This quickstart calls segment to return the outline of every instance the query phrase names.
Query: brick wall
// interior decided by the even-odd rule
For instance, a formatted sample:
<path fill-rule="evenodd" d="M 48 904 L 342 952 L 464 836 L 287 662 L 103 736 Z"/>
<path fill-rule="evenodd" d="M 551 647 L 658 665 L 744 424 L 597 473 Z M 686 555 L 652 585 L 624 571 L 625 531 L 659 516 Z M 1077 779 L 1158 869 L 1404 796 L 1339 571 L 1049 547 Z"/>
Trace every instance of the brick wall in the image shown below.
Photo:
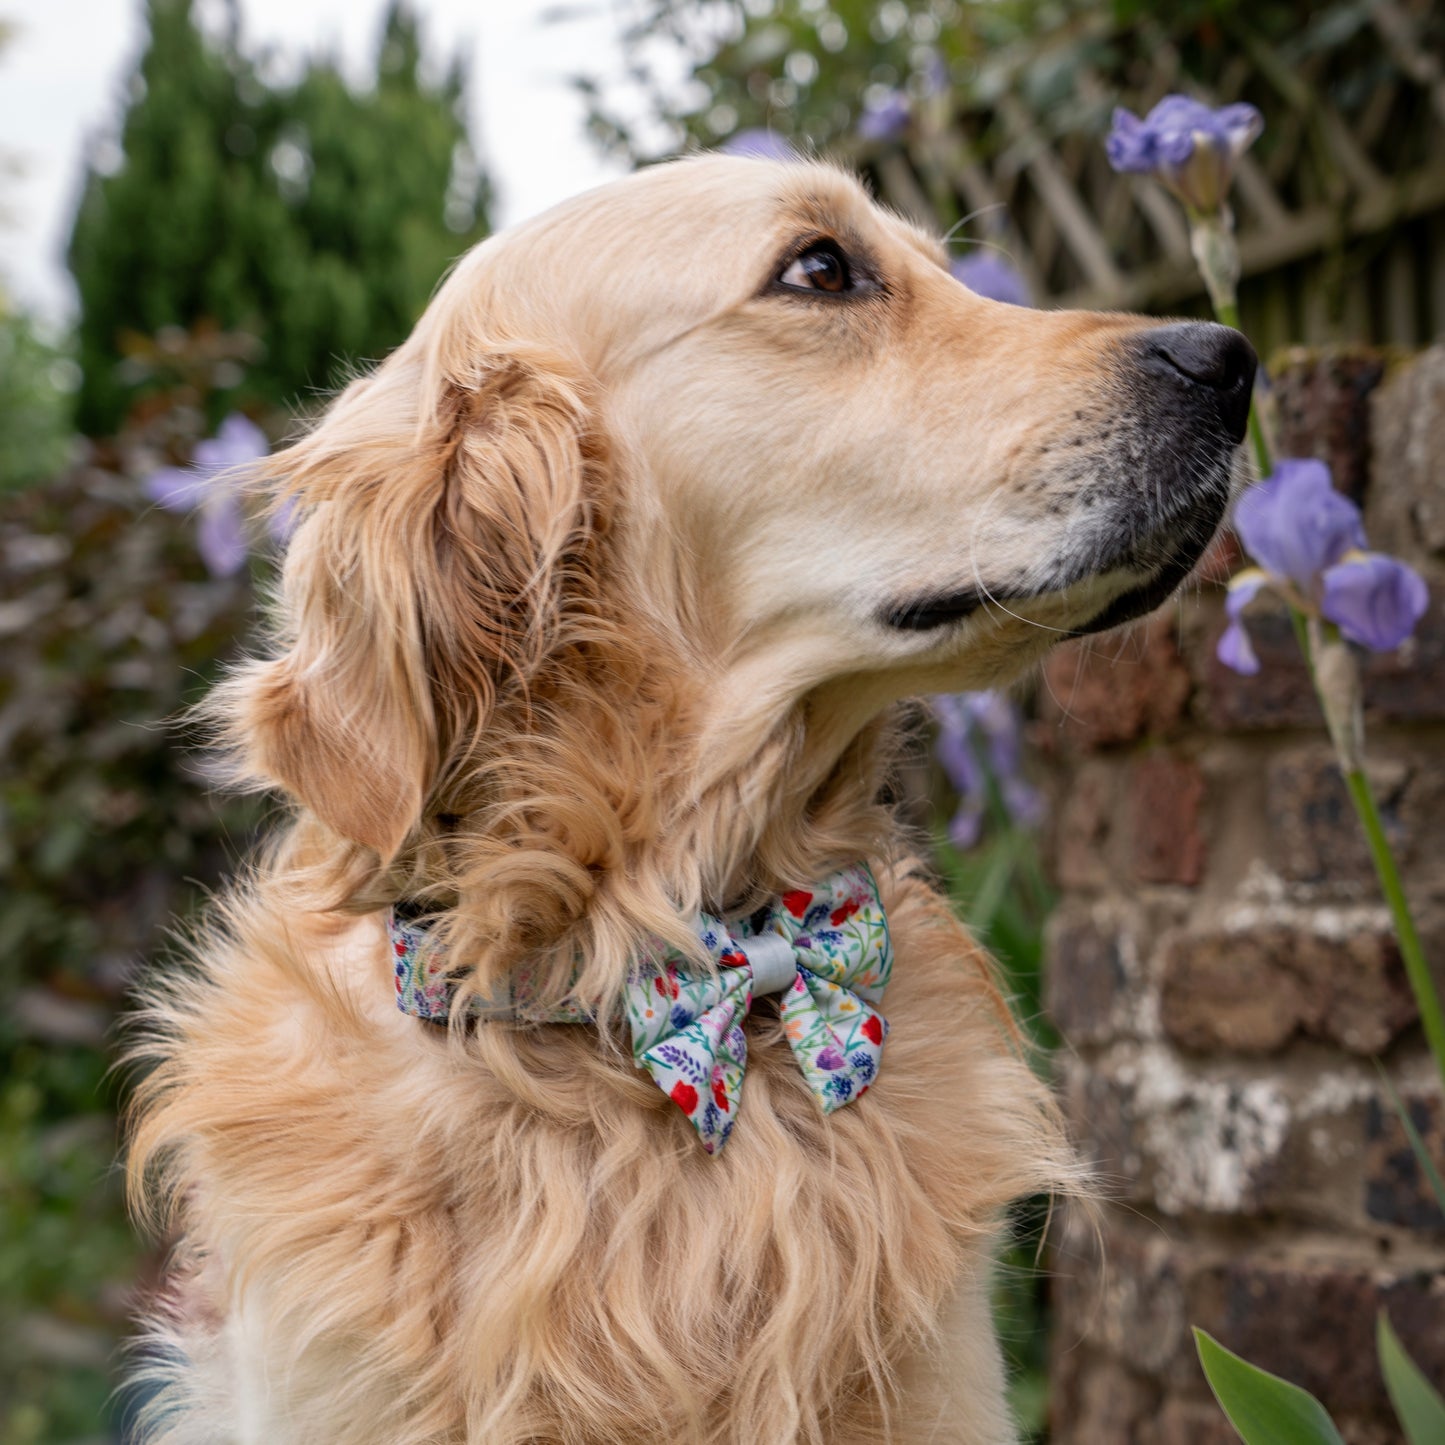
<path fill-rule="evenodd" d="M 1437 1156 L 1445 1159 L 1445 1109 L 1365 850 L 1285 615 L 1250 623 L 1263 671 L 1254 679 L 1233 676 L 1212 657 L 1223 624 L 1221 579 L 1238 565 L 1237 547 L 1223 538 L 1200 568 L 1200 588 L 1122 637 L 1061 649 L 1047 666 L 1038 729 L 1054 795 L 1051 865 L 1062 901 L 1048 928 L 1048 1005 L 1063 1038 L 1059 1084 L 1076 1133 L 1111 1198 L 1096 1225 L 1072 1210 L 1054 1251 L 1053 1412 L 1055 1445 L 1232 1445 L 1236 1438 L 1211 1401 L 1188 1334 L 1190 1323 L 1320 1395 L 1352 1445 L 1399 1440 L 1374 1362 L 1375 1313 L 1384 1307 L 1422 1368 L 1445 1382 L 1445 1228 L 1381 1087 L 1374 1059 L 1381 1058 Z M 1365 669 L 1369 766 L 1431 960 L 1445 983 L 1445 347 L 1404 363 L 1363 352 L 1290 355 L 1276 372 L 1285 454 L 1323 456 L 1341 487 L 1363 502 L 1371 544 L 1414 562 L 1432 584 L 1432 607 L 1413 644 Z"/>

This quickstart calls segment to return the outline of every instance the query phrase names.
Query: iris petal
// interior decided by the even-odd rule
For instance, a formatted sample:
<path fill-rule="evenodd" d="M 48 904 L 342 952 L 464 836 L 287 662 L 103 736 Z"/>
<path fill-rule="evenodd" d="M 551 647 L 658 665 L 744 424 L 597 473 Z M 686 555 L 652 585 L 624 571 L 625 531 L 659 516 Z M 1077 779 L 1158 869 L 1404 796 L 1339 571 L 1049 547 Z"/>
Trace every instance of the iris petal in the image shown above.
<path fill-rule="evenodd" d="M 1316 460 L 1281 460 L 1272 475 L 1243 495 L 1236 507 L 1234 525 L 1251 556 L 1266 569 L 1312 595 L 1317 589 L 1320 574 L 1350 549 L 1364 547 L 1365 539 L 1359 508 L 1332 487 L 1328 466 Z"/>
<path fill-rule="evenodd" d="M 1229 580 L 1225 603 L 1226 614 L 1233 621 L 1238 621 L 1245 608 L 1269 582 L 1269 575 L 1259 568 L 1246 568 Z"/>
<path fill-rule="evenodd" d="M 1377 652 L 1392 651 L 1409 637 L 1428 606 L 1428 590 L 1422 578 L 1406 564 L 1388 555 L 1367 553 L 1345 560 L 1324 573 L 1321 611 L 1350 640 Z"/>
<path fill-rule="evenodd" d="M 1009 263 L 999 256 L 982 253 L 975 253 L 954 261 L 950 269 L 954 278 L 976 294 L 987 299 L 1022 306 L 1032 306 L 1032 299 L 1026 281 Z"/>
<path fill-rule="evenodd" d="M 1233 622 L 1225 630 L 1216 646 L 1216 655 L 1219 661 L 1232 670 L 1243 675 L 1254 676 L 1260 671 L 1260 664 L 1242 622 Z"/>

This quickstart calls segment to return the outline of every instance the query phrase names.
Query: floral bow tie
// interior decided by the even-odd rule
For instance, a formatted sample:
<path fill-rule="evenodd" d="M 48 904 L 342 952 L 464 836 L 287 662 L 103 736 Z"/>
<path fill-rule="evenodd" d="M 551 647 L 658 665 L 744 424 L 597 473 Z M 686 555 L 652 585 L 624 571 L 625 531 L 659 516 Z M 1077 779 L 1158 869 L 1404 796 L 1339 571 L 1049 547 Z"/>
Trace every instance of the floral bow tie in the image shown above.
<path fill-rule="evenodd" d="M 704 913 L 697 924 L 700 939 L 717 964 L 717 973 L 690 974 L 675 954 L 630 981 L 625 998 L 635 1061 L 688 1116 L 709 1154 L 721 1149 L 731 1133 L 740 1101 L 747 1046 L 742 1024 L 756 997 L 780 992 L 779 1010 L 788 1041 L 806 1082 L 827 1113 L 861 1096 L 877 1073 L 888 1023 L 877 1010 L 893 964 L 886 917 L 870 869 L 861 863 L 836 873 L 814 889 L 791 891 L 749 918 L 729 925 Z"/>
<path fill-rule="evenodd" d="M 740 1102 L 747 1047 L 742 1025 L 756 997 L 777 992 L 785 1035 L 810 1089 L 828 1114 L 862 1095 L 876 1075 L 888 1024 L 877 1009 L 891 973 L 892 951 L 886 918 L 871 869 L 859 863 L 836 873 L 811 890 L 793 890 L 746 918 L 728 923 L 704 912 L 695 923 L 699 939 L 716 964 L 716 972 L 688 972 L 688 961 L 670 949 L 660 962 L 645 963 L 629 981 L 623 1003 L 632 1034 L 634 1060 L 688 1116 L 708 1154 L 719 1152 L 731 1133 Z M 451 989 L 444 965 L 424 944 L 424 929 L 390 918 L 399 1009 L 434 1022 L 446 1019 Z M 588 1014 L 574 1004 L 543 1012 L 527 1006 L 528 980 L 516 979 L 510 1000 L 472 1001 L 478 1017 L 554 1022 L 588 1022 Z"/>

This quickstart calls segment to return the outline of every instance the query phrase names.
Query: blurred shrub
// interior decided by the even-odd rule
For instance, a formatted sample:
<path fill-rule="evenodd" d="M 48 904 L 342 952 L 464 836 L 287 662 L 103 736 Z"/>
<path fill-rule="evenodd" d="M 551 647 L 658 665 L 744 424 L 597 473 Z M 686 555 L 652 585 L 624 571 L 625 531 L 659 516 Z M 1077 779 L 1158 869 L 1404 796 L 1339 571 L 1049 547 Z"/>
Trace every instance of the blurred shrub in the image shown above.
<path fill-rule="evenodd" d="M 487 186 L 468 139 L 465 118 L 466 75 L 459 60 L 435 83 L 423 63 L 417 23 L 399 2 L 389 10 L 371 87 L 353 90 L 330 61 L 311 62 L 291 86 L 267 82 L 268 65 L 242 53 L 235 27 L 221 36 L 202 31 L 187 0 L 148 0 L 150 43 L 129 86 L 130 100 L 119 139 L 96 146 L 70 244 L 70 263 L 80 293 L 79 357 L 84 373 L 78 411 L 80 428 L 90 435 L 109 435 L 150 378 L 127 359 L 144 338 L 203 324 L 255 334 L 258 352 L 223 378 L 211 422 L 240 407 L 298 407 L 313 391 L 332 389 L 357 362 L 380 357 L 404 339 L 450 261 L 486 231 Z"/>
<path fill-rule="evenodd" d="M 0 1440 L 10 1445 L 98 1438 L 116 1345 L 140 1262 L 125 1222 L 115 1168 L 117 1081 L 106 1076 L 106 1036 L 139 960 L 162 944 L 166 929 L 244 849 L 257 804 L 213 799 L 167 725 L 204 687 L 247 623 L 253 594 L 247 576 L 212 579 L 197 556 L 192 520 L 151 506 L 135 474 L 179 425 L 169 412 L 129 440 L 126 454 L 96 455 L 48 485 L 0 498 L 0 1338 Z"/>
<path fill-rule="evenodd" d="M 71 447 L 73 395 L 78 378 L 74 362 L 62 350 L 43 339 L 28 316 L 6 311 L 0 302 L 0 493 L 31 484 L 56 473 L 66 462 Z"/>

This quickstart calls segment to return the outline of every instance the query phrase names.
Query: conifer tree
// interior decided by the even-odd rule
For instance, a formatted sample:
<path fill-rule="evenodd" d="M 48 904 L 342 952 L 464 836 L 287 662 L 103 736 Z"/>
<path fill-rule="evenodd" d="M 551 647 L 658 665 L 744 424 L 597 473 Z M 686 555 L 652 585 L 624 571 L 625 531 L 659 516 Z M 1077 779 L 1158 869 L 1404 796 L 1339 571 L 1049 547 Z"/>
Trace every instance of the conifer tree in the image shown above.
<path fill-rule="evenodd" d="M 382 356 L 403 339 L 448 263 L 486 230 L 487 187 L 469 145 L 464 113 L 466 75 L 459 60 L 437 84 L 426 80 L 417 23 L 401 0 L 395 0 L 386 17 L 373 85 L 355 90 L 329 60 L 312 61 L 292 85 L 267 84 L 261 67 L 241 50 L 234 0 L 228 32 L 218 36 L 201 31 L 188 0 L 148 0 L 149 43 L 132 80 L 115 169 L 90 171 L 70 242 L 69 262 L 80 292 L 79 358 L 84 374 L 78 409 L 81 429 L 94 436 L 115 430 L 138 391 L 123 362 L 128 345 L 170 327 L 214 326 L 251 332 L 261 340 L 260 355 L 217 404 L 297 407 L 338 384 L 356 364 Z"/>

